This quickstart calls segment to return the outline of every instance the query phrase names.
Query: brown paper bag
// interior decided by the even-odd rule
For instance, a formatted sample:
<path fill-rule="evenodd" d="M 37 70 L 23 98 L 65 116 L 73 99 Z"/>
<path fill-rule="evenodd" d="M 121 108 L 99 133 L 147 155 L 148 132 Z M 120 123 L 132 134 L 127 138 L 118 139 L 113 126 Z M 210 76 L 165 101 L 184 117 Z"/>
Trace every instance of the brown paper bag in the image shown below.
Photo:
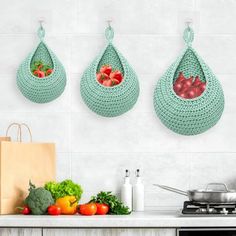
<path fill-rule="evenodd" d="M 32 136 L 30 130 L 26 124 L 17 124 L 15 123 L 10 125 L 11 128 L 13 125 L 18 126 L 18 132 L 17 136 L 19 140 L 18 142 L 12 142 L 6 133 L 6 137 L 1 137 L 0 140 L 0 214 L 13 214 L 17 212 L 16 209 L 17 206 L 21 206 L 25 198 L 28 194 L 29 180 L 38 187 L 38 186 L 42 186 L 48 181 L 55 180 L 55 155 L 55 144 L 51 143 L 36 143 L 32 142 Z M 22 142 L 21 134 L 23 126 L 27 128 L 29 132 L 31 138 L 31 142 L 27 143 Z"/>

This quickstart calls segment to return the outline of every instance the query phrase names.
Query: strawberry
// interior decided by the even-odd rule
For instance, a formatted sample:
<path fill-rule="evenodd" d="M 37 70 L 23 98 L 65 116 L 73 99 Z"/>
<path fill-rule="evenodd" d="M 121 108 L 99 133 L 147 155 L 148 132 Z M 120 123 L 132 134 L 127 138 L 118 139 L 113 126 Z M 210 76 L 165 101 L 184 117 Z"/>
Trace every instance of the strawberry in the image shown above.
<path fill-rule="evenodd" d="M 194 81 L 192 85 L 194 86 L 198 86 L 202 83 L 200 79 L 199 80 L 199 76 L 196 76 Z"/>
<path fill-rule="evenodd" d="M 107 74 L 109 76 L 112 71 L 112 67 L 109 65 L 104 65 L 100 68 L 100 72 L 103 73 Z"/>
<path fill-rule="evenodd" d="M 185 80 L 185 78 L 183 74 L 183 72 L 180 72 L 178 77 L 175 82 L 175 83 L 179 83 Z"/>
<path fill-rule="evenodd" d="M 120 83 L 122 81 L 123 77 L 122 73 L 118 70 L 117 70 L 113 72 L 111 72 L 110 77 L 112 79 L 117 79 Z"/>
<path fill-rule="evenodd" d="M 206 87 L 206 83 L 205 82 L 201 82 L 203 83 L 199 86 L 200 91 L 203 92 L 204 92 L 204 91 Z"/>

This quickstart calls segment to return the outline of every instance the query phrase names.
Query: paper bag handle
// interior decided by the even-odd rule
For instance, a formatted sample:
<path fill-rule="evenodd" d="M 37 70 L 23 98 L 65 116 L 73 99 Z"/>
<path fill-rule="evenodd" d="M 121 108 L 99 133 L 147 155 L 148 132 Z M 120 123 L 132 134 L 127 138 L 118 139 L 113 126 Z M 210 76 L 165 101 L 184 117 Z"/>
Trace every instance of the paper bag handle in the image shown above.
<path fill-rule="evenodd" d="M 11 123 L 8 127 L 6 131 L 6 137 L 8 137 L 8 134 L 11 127 L 16 126 L 18 127 L 17 136 L 17 141 L 22 142 L 22 128 L 23 126 L 26 127 L 30 136 L 30 142 L 32 142 L 32 134 L 30 129 L 28 125 L 24 123 Z"/>
<path fill-rule="evenodd" d="M 8 127 L 6 131 L 6 137 L 8 137 L 9 130 L 14 126 L 17 126 L 18 127 L 17 134 L 17 140 L 18 142 L 21 136 L 21 128 L 19 123 L 11 123 Z"/>
<path fill-rule="evenodd" d="M 20 125 L 20 129 L 22 126 L 26 127 L 30 136 L 30 142 L 32 142 L 32 133 L 28 125 L 24 123 L 21 123 Z M 20 135 L 20 143 L 22 141 L 22 137 Z M 22 134 L 22 132 L 19 133 Z"/>

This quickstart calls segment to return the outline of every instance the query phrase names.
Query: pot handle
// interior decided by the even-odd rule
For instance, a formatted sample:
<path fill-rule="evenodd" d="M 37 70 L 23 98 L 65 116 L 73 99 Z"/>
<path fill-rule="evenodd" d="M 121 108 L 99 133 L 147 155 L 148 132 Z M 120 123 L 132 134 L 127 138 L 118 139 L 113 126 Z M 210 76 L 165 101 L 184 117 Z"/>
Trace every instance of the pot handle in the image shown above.
<path fill-rule="evenodd" d="M 213 186 L 223 186 L 225 191 L 228 192 L 229 192 L 227 185 L 224 183 L 209 183 L 208 185 L 207 183 L 206 190 L 207 191 L 211 190 L 209 189 L 213 190 L 215 189 L 213 189 L 208 187 Z"/>
<path fill-rule="evenodd" d="M 181 190 L 167 186 L 163 185 L 155 184 L 152 185 L 159 187 L 168 191 L 169 191 L 179 194 L 186 196 L 188 196 L 188 193 L 182 190 Z"/>

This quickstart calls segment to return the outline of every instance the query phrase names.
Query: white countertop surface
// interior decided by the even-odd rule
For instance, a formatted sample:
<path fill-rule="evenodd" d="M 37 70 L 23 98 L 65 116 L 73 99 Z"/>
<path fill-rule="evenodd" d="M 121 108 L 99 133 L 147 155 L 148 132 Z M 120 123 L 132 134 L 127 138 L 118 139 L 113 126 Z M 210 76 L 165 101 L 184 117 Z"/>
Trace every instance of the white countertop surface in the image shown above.
<path fill-rule="evenodd" d="M 105 227 L 103 228 L 112 227 L 123 227 L 127 228 L 132 227 L 139 227 L 143 228 L 148 227 L 167 228 L 190 227 L 236 227 L 236 216 L 232 217 L 231 216 L 203 217 L 192 217 L 180 216 L 179 211 L 146 211 L 144 212 L 134 212 L 130 215 L 123 216 L 117 215 L 95 216 L 83 216 L 79 215 L 67 216 L 51 216 L 43 215 L 45 216 L 22 215 L 4 215 L 0 216 L 0 227 L 56 227 L 56 228 L 60 227 L 65 228 L 69 227 L 73 228 L 80 227 L 90 227 L 88 228 L 97 227 Z"/>

